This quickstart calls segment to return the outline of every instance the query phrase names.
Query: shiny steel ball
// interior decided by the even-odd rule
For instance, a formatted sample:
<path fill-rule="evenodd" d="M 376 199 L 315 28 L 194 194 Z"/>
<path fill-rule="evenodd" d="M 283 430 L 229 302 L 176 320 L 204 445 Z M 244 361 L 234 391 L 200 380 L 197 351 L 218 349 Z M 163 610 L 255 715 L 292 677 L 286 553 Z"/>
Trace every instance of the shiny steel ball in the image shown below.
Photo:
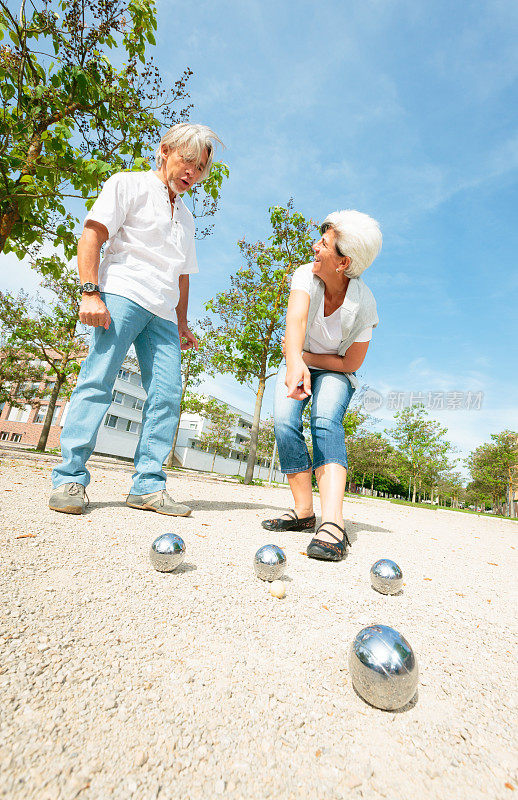
<path fill-rule="evenodd" d="M 386 710 L 395 710 L 403 707 L 414 697 L 418 682 L 418 665 L 413 651 L 407 640 L 398 631 L 383 625 L 372 625 L 361 630 L 354 639 L 349 652 L 349 668 L 354 688 L 363 699 L 373 706 Z"/>
<path fill-rule="evenodd" d="M 286 565 L 286 556 L 283 550 L 279 547 L 272 544 L 261 546 L 254 556 L 254 569 L 257 576 L 262 580 L 271 582 L 282 577 L 284 573 Z"/>
<path fill-rule="evenodd" d="M 371 585 L 377 591 L 383 594 L 396 594 L 402 589 L 403 583 L 403 574 L 399 566 L 393 561 L 389 559 L 380 559 L 372 565 L 370 572 Z"/>
<path fill-rule="evenodd" d="M 186 547 L 184 541 L 180 536 L 170 533 L 166 533 L 158 537 L 151 546 L 150 553 L 150 558 L 152 566 L 159 572 L 170 572 L 175 570 L 183 561 L 185 557 Z"/>

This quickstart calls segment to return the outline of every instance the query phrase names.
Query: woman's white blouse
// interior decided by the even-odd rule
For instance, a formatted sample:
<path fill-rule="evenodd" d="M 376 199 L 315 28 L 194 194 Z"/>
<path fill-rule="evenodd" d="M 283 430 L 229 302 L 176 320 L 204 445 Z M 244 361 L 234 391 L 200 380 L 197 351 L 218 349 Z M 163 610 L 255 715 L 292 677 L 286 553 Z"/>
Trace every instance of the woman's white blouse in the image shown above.
<path fill-rule="evenodd" d="M 161 318 L 177 322 L 176 309 L 179 298 L 179 276 L 198 272 L 194 241 L 195 225 L 193 217 L 178 194 L 172 211 L 167 186 L 151 171 L 117 173 L 108 179 L 86 218 L 101 223 L 107 228 L 109 235 L 100 267 L 98 282 L 101 290 L 128 298 Z"/>
<path fill-rule="evenodd" d="M 336 354 L 342 339 L 341 321 L 340 317 L 341 307 L 328 316 L 324 316 L 324 296 L 309 332 L 310 351 L 315 354 Z M 312 262 L 298 267 L 293 274 L 291 284 L 291 289 L 301 290 L 310 295 L 313 277 Z M 372 327 L 368 327 L 360 333 L 354 342 L 366 342 L 372 339 Z"/>

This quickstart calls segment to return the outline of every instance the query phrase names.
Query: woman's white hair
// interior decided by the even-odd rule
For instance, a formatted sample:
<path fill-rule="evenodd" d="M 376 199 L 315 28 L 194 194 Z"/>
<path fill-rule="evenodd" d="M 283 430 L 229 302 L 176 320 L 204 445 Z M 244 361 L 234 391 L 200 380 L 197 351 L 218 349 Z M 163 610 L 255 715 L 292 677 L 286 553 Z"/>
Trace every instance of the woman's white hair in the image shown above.
<path fill-rule="evenodd" d="M 156 151 L 155 156 L 157 170 L 162 166 L 161 146 L 165 144 L 171 149 L 178 149 L 183 156 L 198 163 L 202 160 L 204 149 L 208 151 L 208 161 L 200 179 L 204 180 L 210 174 L 216 142 L 224 146 L 220 138 L 206 125 L 191 123 L 180 123 L 173 126 L 164 134 Z"/>
<path fill-rule="evenodd" d="M 353 210 L 340 210 L 327 215 L 321 227 L 322 234 L 329 228 L 333 229 L 336 237 L 335 246 L 339 255 L 343 257 L 347 256 L 351 259 L 351 263 L 344 273 L 349 278 L 359 277 L 371 264 L 381 250 L 382 242 L 382 236 L 378 222 L 366 214 Z"/>

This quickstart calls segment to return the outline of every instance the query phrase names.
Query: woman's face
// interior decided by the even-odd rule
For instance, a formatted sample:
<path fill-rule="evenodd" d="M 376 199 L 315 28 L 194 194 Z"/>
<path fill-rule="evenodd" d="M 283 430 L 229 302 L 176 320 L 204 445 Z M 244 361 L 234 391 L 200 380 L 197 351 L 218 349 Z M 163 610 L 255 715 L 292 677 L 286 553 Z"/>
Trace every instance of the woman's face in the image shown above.
<path fill-rule="evenodd" d="M 320 277 L 324 277 L 336 272 L 337 268 L 344 265 L 344 258 L 338 255 L 335 246 L 336 234 L 332 228 L 328 228 L 319 240 L 311 246 L 315 254 L 312 272 Z"/>

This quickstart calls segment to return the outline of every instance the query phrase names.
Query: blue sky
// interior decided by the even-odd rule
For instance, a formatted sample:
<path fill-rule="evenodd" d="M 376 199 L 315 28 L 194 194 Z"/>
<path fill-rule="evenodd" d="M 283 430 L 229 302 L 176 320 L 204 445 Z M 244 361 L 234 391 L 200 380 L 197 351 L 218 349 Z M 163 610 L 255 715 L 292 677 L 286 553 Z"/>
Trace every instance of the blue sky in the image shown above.
<path fill-rule="evenodd" d="M 507 426 L 516 430 L 517 315 L 518 95 L 518 4 L 505 0 L 449 3 L 432 0 L 363 0 L 356 2 L 279 2 L 248 0 L 225 2 L 172 3 L 159 0 L 156 59 L 164 79 L 174 81 L 187 65 L 194 71 L 189 90 L 195 107 L 190 118 L 213 126 L 228 147 L 223 156 L 232 173 L 225 186 L 214 235 L 198 244 L 199 275 L 191 280 L 191 319 L 203 314 L 204 301 L 229 285 L 229 274 L 240 265 L 236 241 L 268 237 L 268 208 L 294 198 L 296 209 L 317 220 L 336 208 L 356 208 L 378 218 L 384 235 L 383 252 L 363 277 L 376 295 L 380 319 L 360 379 L 386 397 L 388 391 L 484 391 L 481 410 L 432 412 L 449 430 L 450 439 L 465 453 Z M 254 394 L 223 375 L 205 386 L 218 396 L 251 411 Z M 31 287 L 32 276 L 22 265 L 13 272 L 11 257 L 1 257 L 0 267 L 9 288 Z M 383 406 L 376 413 L 380 429 L 391 423 L 392 411 Z M 265 395 L 263 414 L 271 411 L 272 385 Z"/>

